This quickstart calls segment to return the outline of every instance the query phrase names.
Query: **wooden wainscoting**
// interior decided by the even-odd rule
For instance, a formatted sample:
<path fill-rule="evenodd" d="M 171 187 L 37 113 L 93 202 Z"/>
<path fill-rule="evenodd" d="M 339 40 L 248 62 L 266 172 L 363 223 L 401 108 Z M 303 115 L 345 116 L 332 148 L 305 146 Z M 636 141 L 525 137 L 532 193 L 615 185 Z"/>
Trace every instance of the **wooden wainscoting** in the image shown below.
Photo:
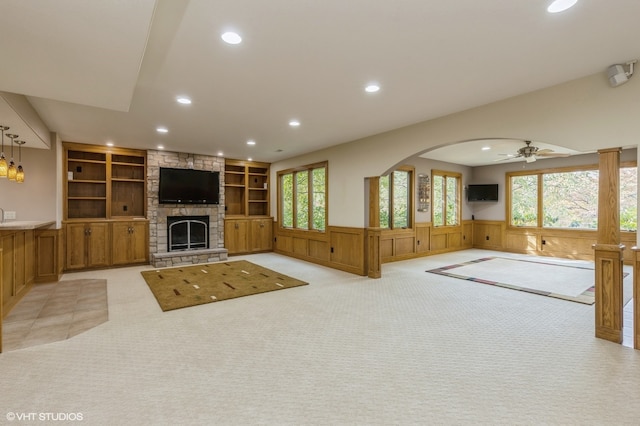
<path fill-rule="evenodd" d="M 367 275 L 365 252 L 365 230 L 361 228 L 341 227 L 329 226 L 325 232 L 296 230 L 283 228 L 276 224 L 274 248 L 275 252 L 359 275 Z"/>
<path fill-rule="evenodd" d="M 593 245 L 597 243 L 597 230 L 579 230 L 536 228 L 506 228 L 504 232 L 504 245 L 501 250 L 518 253 L 573 259 L 590 260 L 594 259 Z M 636 232 L 620 232 L 621 244 L 628 248 L 636 245 Z M 631 250 L 624 250 L 623 255 L 624 264 L 633 265 L 634 256 Z M 476 245 L 474 240 L 474 247 L 480 247 Z"/>
<path fill-rule="evenodd" d="M 383 263 L 402 260 L 471 248 L 473 243 L 473 221 L 464 221 L 460 226 L 434 227 L 429 222 L 417 223 L 413 229 L 381 230 L 380 250 Z"/>

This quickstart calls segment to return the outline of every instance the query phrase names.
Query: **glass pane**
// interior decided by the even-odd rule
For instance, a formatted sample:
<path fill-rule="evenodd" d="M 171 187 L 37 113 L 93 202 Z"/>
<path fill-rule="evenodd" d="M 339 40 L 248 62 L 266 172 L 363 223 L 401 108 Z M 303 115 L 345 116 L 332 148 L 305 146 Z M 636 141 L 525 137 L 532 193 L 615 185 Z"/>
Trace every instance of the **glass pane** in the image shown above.
<path fill-rule="evenodd" d="M 389 179 L 389 175 L 385 176 L 381 176 L 379 181 L 380 223 L 380 228 L 390 228 L 389 212 L 390 214 L 390 196 Z"/>
<path fill-rule="evenodd" d="M 598 170 L 583 171 L 543 174 L 543 227 L 568 228 L 597 229 L 598 195 Z"/>
<path fill-rule="evenodd" d="M 393 183 L 393 228 L 409 228 L 409 172 L 403 171 L 396 171 L 392 173 Z"/>
<path fill-rule="evenodd" d="M 323 168 L 314 169 L 312 172 L 312 180 L 313 178 L 312 187 L 313 192 L 312 221 L 312 229 L 324 231 L 326 222 L 326 174 L 324 166 Z"/>
<path fill-rule="evenodd" d="M 446 219 L 445 224 L 451 226 L 458 224 L 458 193 L 457 189 L 458 185 L 458 178 L 454 177 L 446 177 Z"/>
<path fill-rule="evenodd" d="M 281 177 L 282 205 L 282 227 L 293 228 L 293 174 L 286 174 Z"/>
<path fill-rule="evenodd" d="M 637 168 L 635 167 L 620 168 L 620 226 L 621 230 L 630 231 L 637 231 Z"/>
<path fill-rule="evenodd" d="M 538 175 L 527 175 L 525 176 L 515 176 L 511 177 L 511 225 L 516 226 L 537 226 L 537 221 Z"/>
<path fill-rule="evenodd" d="M 433 178 L 433 226 L 440 226 L 444 225 L 444 180 L 443 176 L 434 175 Z"/>
<path fill-rule="evenodd" d="M 295 227 L 301 229 L 309 229 L 309 172 L 307 171 L 296 172 L 296 223 Z"/>

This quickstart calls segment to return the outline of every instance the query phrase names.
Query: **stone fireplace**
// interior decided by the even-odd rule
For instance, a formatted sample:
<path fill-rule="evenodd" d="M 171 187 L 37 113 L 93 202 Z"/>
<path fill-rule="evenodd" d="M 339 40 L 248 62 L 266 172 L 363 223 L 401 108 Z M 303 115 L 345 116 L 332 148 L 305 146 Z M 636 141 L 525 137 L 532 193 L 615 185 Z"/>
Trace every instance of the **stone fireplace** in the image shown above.
<path fill-rule="evenodd" d="M 227 260 L 227 251 L 224 246 L 224 158 L 209 156 L 161 151 L 147 150 L 147 207 L 149 222 L 149 249 L 151 264 L 155 267 L 166 267 Z M 158 199 L 159 177 L 160 167 L 183 168 L 193 168 L 197 170 L 219 171 L 221 187 L 219 205 L 194 205 L 159 204 Z M 170 235 L 170 217 L 178 234 L 184 231 L 184 235 L 176 237 Z M 170 239 L 176 245 L 176 249 L 170 249 Z M 207 223 L 206 232 L 199 222 Z M 206 233 L 201 237 L 195 236 L 201 231 Z"/>

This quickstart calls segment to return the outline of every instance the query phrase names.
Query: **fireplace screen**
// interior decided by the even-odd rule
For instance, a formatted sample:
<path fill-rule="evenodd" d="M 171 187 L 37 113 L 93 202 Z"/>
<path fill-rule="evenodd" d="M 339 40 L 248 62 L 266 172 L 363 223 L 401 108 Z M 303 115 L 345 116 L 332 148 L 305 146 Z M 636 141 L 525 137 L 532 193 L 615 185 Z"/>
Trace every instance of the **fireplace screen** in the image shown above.
<path fill-rule="evenodd" d="M 209 249 L 209 216 L 171 216 L 167 218 L 168 236 L 168 251 L 179 251 L 205 249 Z"/>

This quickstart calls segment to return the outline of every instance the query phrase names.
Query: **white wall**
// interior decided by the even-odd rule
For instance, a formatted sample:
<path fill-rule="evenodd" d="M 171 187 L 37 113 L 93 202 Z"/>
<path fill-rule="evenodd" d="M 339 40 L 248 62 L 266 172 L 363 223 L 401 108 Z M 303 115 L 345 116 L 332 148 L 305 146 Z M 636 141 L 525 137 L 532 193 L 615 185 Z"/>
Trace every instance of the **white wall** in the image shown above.
<path fill-rule="evenodd" d="M 60 174 L 57 168 L 57 150 L 54 143 L 52 149 L 31 149 L 22 147 L 22 163 L 25 173 L 25 182 L 20 184 L 0 178 L 0 207 L 7 211 L 16 211 L 16 220 L 31 220 L 46 221 L 59 220 L 58 212 L 59 200 L 62 196 L 58 189 L 56 176 Z M 17 165 L 18 157 L 18 151 L 14 149 L 14 158 Z M 10 156 L 10 148 L 4 155 Z M 5 151 L 7 147 L 5 142 Z"/>
<path fill-rule="evenodd" d="M 636 78 L 617 88 L 610 88 L 603 72 L 588 77 L 433 120 L 420 123 L 272 164 L 272 179 L 274 183 L 277 171 L 325 160 L 329 161 L 329 225 L 364 227 L 366 207 L 363 178 L 382 175 L 416 154 L 425 152 L 437 147 L 478 138 L 511 138 L 533 140 L 565 147 L 582 152 L 593 152 L 599 149 L 615 147 L 637 147 L 640 142 L 640 79 Z M 272 191 L 272 215 L 276 213 L 276 191 Z"/>

